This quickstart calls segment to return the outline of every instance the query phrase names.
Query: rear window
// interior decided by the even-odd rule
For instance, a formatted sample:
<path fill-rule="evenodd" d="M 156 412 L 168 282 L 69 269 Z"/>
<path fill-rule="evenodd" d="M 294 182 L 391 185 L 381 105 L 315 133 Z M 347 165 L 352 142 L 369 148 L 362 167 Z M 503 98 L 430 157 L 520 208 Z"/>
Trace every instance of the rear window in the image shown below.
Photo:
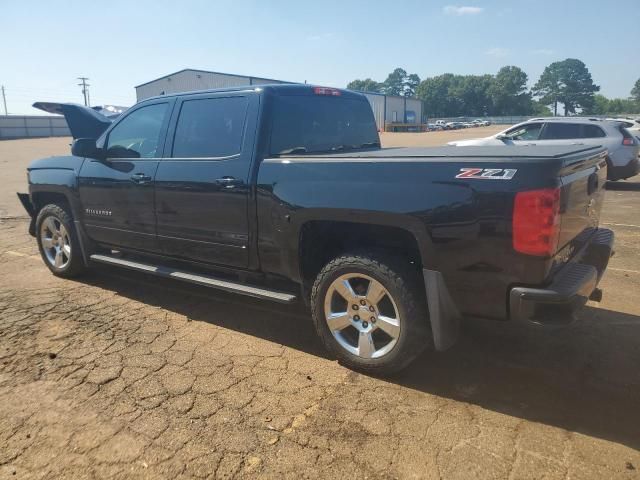
<path fill-rule="evenodd" d="M 309 96 L 281 96 L 275 98 L 270 153 L 275 154 L 289 154 L 337 151 L 379 146 L 379 139 L 373 114 L 368 101 L 330 96 L 313 95 Z"/>

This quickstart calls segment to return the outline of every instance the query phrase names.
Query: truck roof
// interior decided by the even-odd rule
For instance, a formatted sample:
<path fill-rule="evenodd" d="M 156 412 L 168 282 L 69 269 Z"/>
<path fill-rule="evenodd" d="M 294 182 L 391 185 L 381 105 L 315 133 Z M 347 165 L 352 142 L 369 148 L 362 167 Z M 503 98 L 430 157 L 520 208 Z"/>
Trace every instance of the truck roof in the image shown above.
<path fill-rule="evenodd" d="M 362 93 L 344 89 L 307 84 L 265 84 L 263 85 L 250 85 L 190 91 L 170 93 L 165 95 L 150 97 L 143 100 L 140 103 L 156 99 L 198 94 L 231 92 L 244 91 L 262 91 L 282 95 L 297 95 L 312 94 L 315 88 L 325 88 L 341 92 L 339 97 L 350 98 L 367 99 Z"/>

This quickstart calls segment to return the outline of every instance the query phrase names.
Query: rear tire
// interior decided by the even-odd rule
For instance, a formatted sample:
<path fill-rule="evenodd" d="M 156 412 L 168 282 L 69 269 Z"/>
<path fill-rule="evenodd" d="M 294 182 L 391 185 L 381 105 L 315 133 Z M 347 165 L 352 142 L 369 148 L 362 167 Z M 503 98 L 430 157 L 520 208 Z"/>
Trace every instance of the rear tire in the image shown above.
<path fill-rule="evenodd" d="M 86 270 L 83 259 L 77 233 L 71 216 L 65 208 L 56 204 L 49 204 L 42 208 L 38 214 L 36 221 L 36 236 L 39 250 L 44 262 L 54 275 L 66 278 L 77 276 Z"/>
<path fill-rule="evenodd" d="M 323 344 L 341 363 L 350 368 L 372 374 L 388 375 L 402 370 L 426 349 L 433 349 L 433 342 L 429 323 L 424 290 L 419 274 L 408 262 L 385 254 L 367 252 L 344 254 L 327 263 L 317 276 L 312 289 L 311 302 L 314 326 Z"/>

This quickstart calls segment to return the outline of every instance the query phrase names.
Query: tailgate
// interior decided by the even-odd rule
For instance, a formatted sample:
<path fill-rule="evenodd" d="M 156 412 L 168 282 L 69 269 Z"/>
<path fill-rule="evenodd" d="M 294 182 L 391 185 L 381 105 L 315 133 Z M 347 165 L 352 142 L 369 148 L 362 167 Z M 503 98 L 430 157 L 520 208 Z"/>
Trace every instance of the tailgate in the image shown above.
<path fill-rule="evenodd" d="M 604 189 L 607 175 L 606 152 L 600 152 L 596 155 L 578 160 L 574 159 L 566 162 L 560 172 L 561 191 L 560 198 L 560 222 L 561 226 L 558 244 L 558 253 L 565 258 L 572 256 L 575 250 L 574 240 L 586 241 L 597 229 L 604 197 Z"/>

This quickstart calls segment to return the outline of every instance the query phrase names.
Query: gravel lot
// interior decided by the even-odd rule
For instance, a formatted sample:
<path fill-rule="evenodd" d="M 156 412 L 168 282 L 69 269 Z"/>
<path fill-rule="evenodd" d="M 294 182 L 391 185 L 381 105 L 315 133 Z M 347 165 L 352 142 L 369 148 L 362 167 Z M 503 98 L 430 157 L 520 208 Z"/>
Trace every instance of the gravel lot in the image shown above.
<path fill-rule="evenodd" d="M 24 168 L 30 158 L 67 151 L 68 139 L 0 141 L 0 164 L 4 172 L 0 195 L 0 426 L 0 478 L 266 478 L 621 479 L 640 478 L 640 268 L 640 181 L 610 183 L 602 221 L 617 233 L 617 252 L 603 281 L 605 297 L 601 304 L 590 303 L 574 326 L 555 330 L 522 329 L 490 322 L 466 323 L 460 342 L 446 353 L 425 355 L 399 376 L 383 380 L 351 372 L 327 357 L 315 339 L 308 316 L 302 307 L 285 307 L 103 267 L 76 281 L 56 279 L 44 267 L 13 195 L 16 189 L 24 190 Z M 447 133 L 383 135 L 385 145 L 447 141 Z M 473 136 L 487 134 L 474 128 Z"/>

